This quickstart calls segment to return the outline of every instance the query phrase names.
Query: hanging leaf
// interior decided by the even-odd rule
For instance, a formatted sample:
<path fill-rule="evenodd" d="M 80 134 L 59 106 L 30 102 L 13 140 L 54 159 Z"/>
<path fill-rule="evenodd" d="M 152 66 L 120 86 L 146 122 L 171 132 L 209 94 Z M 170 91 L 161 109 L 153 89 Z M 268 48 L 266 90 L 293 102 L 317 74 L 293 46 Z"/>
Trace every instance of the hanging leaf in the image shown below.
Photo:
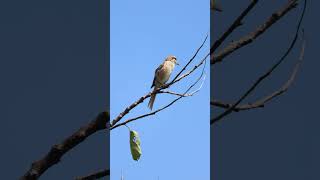
<path fill-rule="evenodd" d="M 136 131 L 130 130 L 130 147 L 132 156 L 134 160 L 138 161 L 142 153 L 141 150 L 140 143 L 140 139 L 138 133 Z"/>

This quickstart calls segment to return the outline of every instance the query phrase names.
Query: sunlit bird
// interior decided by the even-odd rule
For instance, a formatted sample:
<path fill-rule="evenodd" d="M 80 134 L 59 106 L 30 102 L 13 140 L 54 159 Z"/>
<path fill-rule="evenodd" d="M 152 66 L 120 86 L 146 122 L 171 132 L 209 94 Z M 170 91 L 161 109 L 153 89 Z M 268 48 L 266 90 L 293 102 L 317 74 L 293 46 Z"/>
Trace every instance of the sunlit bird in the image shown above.
<path fill-rule="evenodd" d="M 164 61 L 155 71 L 155 73 L 153 81 L 151 88 L 154 87 L 154 91 L 164 85 L 168 81 L 173 70 L 176 64 L 177 65 L 178 65 L 177 60 L 175 56 L 169 55 Z M 156 94 L 152 94 L 150 98 L 150 100 L 148 104 L 148 106 L 152 111 L 153 106 L 156 96 Z"/>

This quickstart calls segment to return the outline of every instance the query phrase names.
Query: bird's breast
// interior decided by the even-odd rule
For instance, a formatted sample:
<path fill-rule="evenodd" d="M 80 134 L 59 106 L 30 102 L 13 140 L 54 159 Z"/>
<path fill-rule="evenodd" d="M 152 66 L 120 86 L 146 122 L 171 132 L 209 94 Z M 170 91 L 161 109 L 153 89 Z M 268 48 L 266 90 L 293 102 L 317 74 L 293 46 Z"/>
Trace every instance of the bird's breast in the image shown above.
<path fill-rule="evenodd" d="M 165 62 L 165 63 L 162 69 L 158 72 L 159 82 L 164 83 L 168 81 L 170 77 L 171 73 L 172 72 L 174 67 L 174 63 L 170 62 Z"/>

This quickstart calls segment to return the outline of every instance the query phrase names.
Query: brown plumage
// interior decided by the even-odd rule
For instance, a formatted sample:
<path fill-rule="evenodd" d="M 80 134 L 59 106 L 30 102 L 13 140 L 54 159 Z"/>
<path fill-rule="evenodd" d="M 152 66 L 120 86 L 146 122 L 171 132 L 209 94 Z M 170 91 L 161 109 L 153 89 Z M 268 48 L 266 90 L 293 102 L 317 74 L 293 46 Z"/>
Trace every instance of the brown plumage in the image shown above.
<path fill-rule="evenodd" d="M 172 72 L 176 64 L 177 65 L 178 65 L 177 60 L 175 56 L 169 55 L 164 61 L 155 71 L 155 73 L 153 81 L 151 88 L 154 87 L 153 93 L 156 89 L 157 89 L 164 85 L 169 79 Z M 150 100 L 148 104 L 148 106 L 152 111 L 153 106 L 156 96 L 156 94 L 152 94 L 150 98 Z"/>

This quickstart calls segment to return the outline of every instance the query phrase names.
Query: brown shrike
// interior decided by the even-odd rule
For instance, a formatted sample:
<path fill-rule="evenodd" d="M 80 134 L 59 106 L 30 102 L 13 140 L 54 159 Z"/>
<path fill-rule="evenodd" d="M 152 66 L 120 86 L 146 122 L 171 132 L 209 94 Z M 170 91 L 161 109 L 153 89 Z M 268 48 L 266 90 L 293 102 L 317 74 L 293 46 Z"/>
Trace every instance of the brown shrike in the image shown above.
<path fill-rule="evenodd" d="M 177 65 L 178 65 L 177 60 L 175 56 L 169 55 L 164 61 L 155 71 L 154 79 L 152 84 L 151 88 L 154 87 L 154 91 L 164 85 L 168 81 L 173 70 L 176 64 Z M 152 111 L 153 106 L 156 96 L 155 92 L 154 94 L 151 94 L 150 100 L 148 104 L 148 106 Z"/>

